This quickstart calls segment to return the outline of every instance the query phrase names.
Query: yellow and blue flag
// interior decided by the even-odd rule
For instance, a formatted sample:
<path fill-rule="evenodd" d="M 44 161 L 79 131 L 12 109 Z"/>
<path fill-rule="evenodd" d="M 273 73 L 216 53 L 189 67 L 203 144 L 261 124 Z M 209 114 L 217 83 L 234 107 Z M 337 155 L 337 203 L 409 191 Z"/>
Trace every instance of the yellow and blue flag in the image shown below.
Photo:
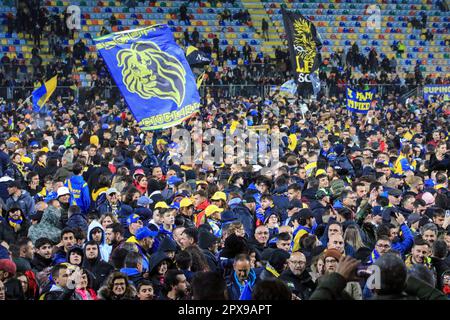
<path fill-rule="evenodd" d="M 168 25 L 155 25 L 139 29 L 117 32 L 95 39 L 96 47 L 103 58 L 113 78 L 125 99 L 130 110 L 143 130 L 154 130 L 167 128 L 177 125 L 199 111 L 200 105 L 200 98 L 196 85 L 196 80 L 186 59 L 184 52 L 176 43 Z"/>
<path fill-rule="evenodd" d="M 42 107 L 48 100 L 51 96 L 55 90 L 57 85 L 57 76 L 54 76 L 54 77 L 47 81 L 41 86 L 32 92 L 33 109 L 35 112 L 39 112 L 39 111 Z"/>
<path fill-rule="evenodd" d="M 361 113 L 366 114 L 369 110 L 372 105 L 372 103 L 375 93 L 374 89 L 370 90 L 356 90 L 348 87 L 346 88 L 347 98 L 347 109 L 355 113 Z"/>

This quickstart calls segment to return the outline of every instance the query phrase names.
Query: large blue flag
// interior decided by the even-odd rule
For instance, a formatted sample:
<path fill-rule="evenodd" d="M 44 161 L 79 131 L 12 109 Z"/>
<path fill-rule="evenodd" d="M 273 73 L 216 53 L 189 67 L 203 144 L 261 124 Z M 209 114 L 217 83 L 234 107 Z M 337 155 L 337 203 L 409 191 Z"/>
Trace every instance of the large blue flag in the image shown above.
<path fill-rule="evenodd" d="M 107 65 L 111 74 L 139 125 L 144 130 L 154 130 L 172 127 L 180 123 L 199 110 L 200 104 L 200 98 L 196 86 L 196 81 L 182 50 L 176 43 L 172 33 L 167 25 L 155 25 L 149 27 L 113 33 L 94 40 L 97 48 Z"/>

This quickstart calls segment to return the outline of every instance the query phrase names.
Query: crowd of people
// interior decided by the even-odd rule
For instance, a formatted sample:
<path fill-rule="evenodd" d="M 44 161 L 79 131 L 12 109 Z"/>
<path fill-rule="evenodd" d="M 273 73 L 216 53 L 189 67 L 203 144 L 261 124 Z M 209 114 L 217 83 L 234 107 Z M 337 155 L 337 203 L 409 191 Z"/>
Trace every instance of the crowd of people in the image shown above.
<path fill-rule="evenodd" d="M 277 89 L 267 95 L 245 96 L 208 90 L 203 94 L 201 111 L 174 128 L 142 132 L 119 94 L 106 95 L 111 81 L 103 60 L 90 58 L 81 66 L 93 74 L 93 85 L 81 96 L 59 88 L 38 114 L 22 99 L 0 99 L 0 300 L 188 300 L 192 299 L 265 300 L 395 299 L 446 300 L 450 295 L 450 253 L 449 126 L 450 104 L 441 97 L 426 101 L 421 97 L 411 97 L 404 102 L 399 96 L 413 87 L 427 83 L 450 84 L 448 76 L 421 76 L 420 68 L 402 77 L 394 57 L 380 57 L 374 48 L 365 57 L 355 43 L 346 53 L 338 52 L 323 60 L 319 76 L 325 90 L 314 99 L 295 97 L 290 99 Z M 288 52 L 276 47 L 275 63 L 267 63 L 266 57 L 249 49 L 241 53 L 230 45 L 220 53 L 217 47 L 188 34 L 184 45 L 195 44 L 208 54 L 218 53 L 206 70 L 206 84 L 220 85 L 237 84 L 279 85 L 291 78 Z M 241 137 L 248 151 L 252 146 L 247 133 L 256 126 L 280 136 L 279 147 L 273 149 L 271 141 L 257 141 L 258 153 L 263 156 L 258 164 L 250 163 L 250 156 L 239 154 L 236 146 L 226 145 L 223 149 L 236 152 L 215 163 L 208 160 L 207 151 L 215 143 L 203 137 L 199 129 L 217 128 L 222 135 L 231 130 Z M 81 40 L 55 63 L 42 70 L 42 61 L 36 61 L 36 78 L 24 77 L 24 82 L 37 87 L 44 73 L 51 76 L 57 71 L 63 84 L 73 86 L 72 72 L 88 55 L 85 44 Z M 391 85 L 378 95 L 367 114 L 352 113 L 346 109 L 345 85 L 363 89 L 380 83 Z M 187 162 L 188 145 L 171 134 L 178 129 L 186 129 L 203 149 Z M 16 17 L 32 15 L 45 30 L 45 11 L 28 10 L 37 2 L 24 1 Z M 19 86 L 15 75 L 27 72 L 13 67 L 2 57 L 2 81 Z M 249 61 L 231 69 L 226 62 L 240 58 Z M 33 57 L 40 56 L 38 39 Z M 56 46 L 51 53 L 58 57 Z"/>
<path fill-rule="evenodd" d="M 113 106 L 98 97 L 82 105 L 56 96 L 40 114 L 33 114 L 31 106 L 25 106 L 21 112 L 16 112 L 17 103 L 2 101 L 2 120 L 0 148 L 0 205 L 2 213 L 0 227 L 0 298 L 54 300 L 139 299 L 316 299 L 445 299 L 449 293 L 450 203 L 448 181 L 450 158 L 447 151 L 449 104 L 441 99 L 425 102 L 420 97 L 408 100 L 406 105 L 399 103 L 394 95 L 383 96 L 367 115 L 350 114 L 345 107 L 345 100 L 339 97 L 289 101 L 276 90 L 269 99 L 236 97 L 226 98 L 206 96 L 201 112 L 177 127 L 191 130 L 192 137 L 206 149 L 211 142 L 203 140 L 197 131 L 198 126 L 243 132 L 250 126 L 264 125 L 281 135 L 280 148 L 269 151 L 267 159 L 279 159 L 275 166 L 250 165 L 245 157 L 226 157 L 222 163 L 210 163 L 202 152 L 190 163 L 183 162 L 186 145 L 171 137 L 171 129 L 146 133 L 140 130 L 120 98 Z M 372 287 L 367 282 L 371 265 L 379 266 L 382 287 Z M 259 144 L 260 153 L 271 147 Z"/>

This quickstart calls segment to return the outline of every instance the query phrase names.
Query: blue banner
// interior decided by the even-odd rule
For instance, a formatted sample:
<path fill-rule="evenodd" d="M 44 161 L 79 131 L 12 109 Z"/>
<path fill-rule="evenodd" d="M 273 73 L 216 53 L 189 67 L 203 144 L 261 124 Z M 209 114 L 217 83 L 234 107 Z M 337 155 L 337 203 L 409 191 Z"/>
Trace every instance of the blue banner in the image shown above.
<path fill-rule="evenodd" d="M 190 68 L 183 51 L 176 43 L 172 33 L 167 25 L 156 25 L 139 29 L 117 32 L 95 39 L 96 47 L 105 61 L 111 74 L 139 125 L 144 130 L 154 130 L 172 127 L 182 122 L 198 111 L 200 106 L 200 98 L 196 86 L 196 80 Z"/>
<path fill-rule="evenodd" d="M 450 85 L 448 84 L 446 85 L 425 85 L 423 91 L 424 89 L 424 100 L 428 101 L 429 100 L 431 96 L 443 96 L 443 100 L 446 101 L 450 101 Z"/>
<path fill-rule="evenodd" d="M 369 90 L 357 90 L 346 87 L 347 99 L 347 109 L 353 112 L 366 114 L 370 108 L 375 93 L 375 89 Z"/>

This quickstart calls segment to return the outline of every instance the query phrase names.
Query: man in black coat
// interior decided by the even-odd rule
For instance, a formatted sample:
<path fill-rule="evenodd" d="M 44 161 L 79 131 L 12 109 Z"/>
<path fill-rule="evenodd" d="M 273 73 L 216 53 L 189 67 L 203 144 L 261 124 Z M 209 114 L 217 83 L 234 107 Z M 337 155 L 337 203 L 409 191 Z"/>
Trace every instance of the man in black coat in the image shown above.
<path fill-rule="evenodd" d="M 313 281 L 306 268 L 306 259 L 305 255 L 301 252 L 297 251 L 292 253 L 288 261 L 288 269 L 281 274 L 280 278 L 285 281 L 290 288 L 293 294 L 294 294 L 302 300 L 308 300 L 311 294 L 315 289 L 316 285 Z"/>
<path fill-rule="evenodd" d="M 215 272 L 219 271 L 219 262 L 215 254 L 216 254 L 218 246 L 218 239 L 211 233 L 207 231 L 203 231 L 199 233 L 199 240 L 198 244 L 202 251 L 206 259 L 208 264 L 211 271 Z"/>
<path fill-rule="evenodd" d="M 91 240 L 91 241 L 86 242 L 84 249 L 84 258 L 83 267 L 89 271 L 95 276 L 95 280 L 93 289 L 97 291 L 101 286 L 105 280 L 114 269 L 114 267 L 108 263 L 101 260 L 99 252 L 99 246 L 95 241 Z"/>

